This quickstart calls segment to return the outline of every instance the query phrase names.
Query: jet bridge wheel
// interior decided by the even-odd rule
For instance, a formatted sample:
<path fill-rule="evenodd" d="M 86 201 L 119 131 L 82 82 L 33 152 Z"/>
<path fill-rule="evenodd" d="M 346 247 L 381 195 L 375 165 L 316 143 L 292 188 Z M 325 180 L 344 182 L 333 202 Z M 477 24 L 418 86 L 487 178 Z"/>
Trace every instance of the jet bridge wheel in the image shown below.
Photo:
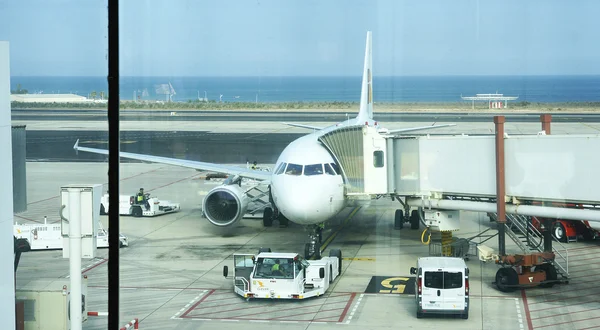
<path fill-rule="evenodd" d="M 264 227 L 270 227 L 272 226 L 273 218 L 273 212 L 272 208 L 268 207 L 266 207 L 263 212 L 263 223 Z"/>
<path fill-rule="evenodd" d="M 410 217 L 411 230 L 412 229 L 414 230 L 419 229 L 420 225 L 420 218 L 419 211 L 417 210 L 412 210 Z"/>
<path fill-rule="evenodd" d="M 404 214 L 403 210 L 399 209 L 398 208 L 395 212 L 394 223 L 394 228 L 397 229 L 402 229 L 403 227 Z"/>
<path fill-rule="evenodd" d="M 500 291 L 505 292 L 511 292 L 517 289 L 517 286 L 519 283 L 518 275 L 515 269 L 511 267 L 503 267 L 498 270 L 496 274 L 496 285 Z"/>
<path fill-rule="evenodd" d="M 554 265 L 549 263 L 545 263 L 540 265 L 536 267 L 536 269 L 543 270 L 546 274 L 546 281 L 552 281 L 552 282 L 540 284 L 539 286 L 545 288 L 549 288 L 553 287 L 556 282 L 554 282 L 558 279 L 558 275 L 556 269 Z"/>

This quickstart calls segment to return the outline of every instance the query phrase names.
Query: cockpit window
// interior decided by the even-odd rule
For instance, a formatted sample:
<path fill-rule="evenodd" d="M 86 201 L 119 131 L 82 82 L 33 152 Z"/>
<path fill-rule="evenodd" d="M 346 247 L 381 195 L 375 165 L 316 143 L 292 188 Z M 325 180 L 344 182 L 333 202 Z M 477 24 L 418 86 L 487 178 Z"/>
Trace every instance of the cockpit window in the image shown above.
<path fill-rule="evenodd" d="M 332 168 L 336 173 L 336 174 L 341 175 L 341 172 L 338 166 L 336 166 L 338 165 L 334 163 L 330 163 L 330 164 Z"/>
<path fill-rule="evenodd" d="M 330 165 L 331 164 L 324 164 L 325 173 L 326 173 L 330 175 L 336 175 L 335 171 L 334 171 Z"/>
<path fill-rule="evenodd" d="M 279 167 L 277 169 L 275 173 L 276 174 L 282 174 L 285 169 L 287 164 L 284 162 L 282 163 L 281 163 Z"/>
<path fill-rule="evenodd" d="M 302 174 L 303 165 L 293 164 L 289 163 L 287 167 L 285 173 L 286 174 L 292 175 L 296 175 L 297 176 Z"/>
<path fill-rule="evenodd" d="M 322 175 L 323 173 L 323 168 L 322 164 L 313 164 L 309 165 L 305 165 L 304 170 L 304 175 L 308 176 L 317 175 Z"/>

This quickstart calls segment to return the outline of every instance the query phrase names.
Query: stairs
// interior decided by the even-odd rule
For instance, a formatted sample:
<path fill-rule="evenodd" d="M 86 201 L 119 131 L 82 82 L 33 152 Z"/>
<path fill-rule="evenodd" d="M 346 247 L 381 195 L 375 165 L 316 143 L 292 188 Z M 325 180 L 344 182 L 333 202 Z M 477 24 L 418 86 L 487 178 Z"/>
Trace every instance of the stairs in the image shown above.
<path fill-rule="evenodd" d="M 248 205 L 248 210 L 245 212 L 248 214 L 255 215 L 254 214 L 263 210 L 269 205 L 270 207 L 268 186 L 260 184 L 256 184 L 249 188 L 245 192 L 247 196 L 249 204 Z"/>
<path fill-rule="evenodd" d="M 505 232 L 525 254 L 529 253 L 533 251 L 538 252 L 544 252 L 543 235 L 539 230 L 532 225 L 530 217 L 522 215 L 506 213 L 506 217 Z M 560 278 L 567 279 L 569 275 L 568 268 L 568 251 L 565 246 L 555 239 L 553 238 L 552 248 L 555 255 L 555 259 L 553 263 Z M 488 213 L 488 215 L 492 221 L 497 221 L 497 213 Z"/>

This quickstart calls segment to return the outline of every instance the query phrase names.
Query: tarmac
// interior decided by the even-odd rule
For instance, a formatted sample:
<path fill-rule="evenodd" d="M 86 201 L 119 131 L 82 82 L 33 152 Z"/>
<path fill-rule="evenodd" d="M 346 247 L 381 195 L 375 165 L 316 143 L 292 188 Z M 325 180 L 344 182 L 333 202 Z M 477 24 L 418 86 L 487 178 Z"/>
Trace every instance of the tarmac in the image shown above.
<path fill-rule="evenodd" d="M 467 262 L 470 269 L 470 319 L 439 317 L 415 319 L 414 283 L 409 271 L 419 257 L 429 256 L 429 247 L 421 243 L 421 230 L 393 229 L 393 214 L 398 204 L 389 200 L 378 200 L 352 214 L 355 208 L 348 208 L 327 224 L 323 237 L 335 236 L 325 250 L 341 249 L 344 257 L 342 274 L 325 296 L 301 301 L 247 301 L 233 293 L 233 278 L 223 278 L 222 271 L 224 265 L 232 266 L 232 253 L 256 253 L 260 247 L 270 247 L 273 251 L 302 252 L 306 236 L 302 227 L 292 223 L 288 228 L 263 227 L 259 218 L 242 219 L 234 228 L 219 229 L 201 217 L 200 203 L 204 194 L 220 182 L 205 181 L 203 173 L 192 170 L 153 164 L 125 164 L 121 166 L 122 193 L 134 192 L 142 186 L 154 196 L 181 203 L 181 212 L 150 218 L 121 217 L 121 232 L 129 237 L 130 245 L 120 251 L 121 319 L 123 324 L 134 318 L 140 319 L 140 329 L 176 329 L 219 328 L 242 329 L 260 323 L 260 327 L 276 327 L 280 329 L 315 329 L 341 326 L 359 329 L 411 328 L 428 329 L 443 327 L 466 329 L 583 329 L 600 322 L 600 303 L 597 299 L 600 289 L 596 284 L 600 278 L 600 263 L 594 261 L 594 254 L 600 252 L 598 241 L 569 243 L 570 269 L 574 271 L 570 284 L 546 289 L 529 289 L 508 294 L 500 292 L 491 284 L 498 267 L 491 263 L 482 263 L 473 255 Z M 27 211 L 16 216 L 18 222 L 40 222 L 45 214 L 50 222 L 58 222 L 59 186 L 74 183 L 105 183 L 107 166 L 103 163 L 36 163 L 27 163 L 29 204 Z M 60 251 L 37 251 L 23 254 L 17 273 L 17 289 L 43 288 L 53 281 L 68 281 L 69 264 Z M 88 276 L 88 311 L 106 312 L 108 307 L 107 296 L 107 249 L 100 249 L 95 259 L 83 261 L 82 273 Z M 492 225 L 484 214 L 461 212 L 461 230 L 455 237 L 471 237 Z M 107 317 L 90 316 L 82 329 L 106 329 Z M 100 216 L 104 226 L 108 227 L 107 216 Z M 517 252 L 516 247 L 509 243 L 507 250 Z M 494 247 L 496 240 L 486 243 Z"/>
<path fill-rule="evenodd" d="M 120 166 L 121 194 L 132 194 L 142 187 L 154 196 L 180 203 L 181 212 L 150 218 L 121 217 L 120 231 L 129 237 L 130 245 L 120 250 L 120 320 L 123 325 L 133 318 L 140 319 L 140 329 L 245 329 L 252 327 L 286 329 L 322 329 L 326 328 L 377 329 L 403 328 L 434 329 L 591 329 L 600 325 L 600 286 L 600 264 L 595 256 L 600 250 L 599 241 L 568 243 L 570 283 L 543 289 L 535 288 L 509 293 L 501 293 L 492 284 L 498 265 L 478 261 L 474 251 L 467 262 L 470 269 L 470 315 L 468 320 L 450 317 L 415 318 L 414 280 L 409 271 L 419 257 L 428 256 L 430 247 L 421 242 L 421 230 L 394 229 L 393 216 L 399 204 L 388 199 L 380 199 L 359 208 L 349 207 L 325 225 L 324 240 L 332 239 L 324 250 L 339 249 L 343 252 L 342 273 L 325 296 L 299 301 L 247 301 L 233 293 L 233 278 L 223 278 L 223 265 L 232 267 L 232 253 L 256 253 L 260 247 L 269 247 L 274 251 L 302 253 L 307 233 L 295 223 L 286 228 L 264 227 L 259 217 L 244 218 L 232 228 L 217 228 L 201 217 L 201 202 L 205 194 L 221 182 L 205 179 L 205 173 L 183 168 L 156 164 L 133 163 Z M 27 162 L 28 211 L 14 216 L 16 221 L 28 223 L 42 222 L 45 215 L 50 222 L 59 222 L 60 186 L 77 183 L 106 183 L 108 166 L 102 162 L 38 162 Z M 62 258 L 62 251 L 37 251 L 23 254 L 17 273 L 17 290 L 43 288 L 51 283 L 68 281 L 69 261 Z M 88 311 L 102 313 L 108 310 L 107 291 L 107 249 L 99 249 L 96 258 L 83 261 L 82 273 L 88 277 Z M 471 237 L 493 225 L 483 213 L 461 212 L 461 229 L 454 237 Z M 268 133 L 280 124 L 250 125 L 236 122 L 216 128 L 213 121 L 206 131 L 222 133 L 242 128 L 242 133 Z M 552 125 L 553 133 L 597 133 L 597 124 L 557 124 Z M 63 130 L 71 134 L 78 129 L 102 129 L 102 124 L 86 122 L 68 123 L 56 122 L 42 130 Z M 107 329 L 107 316 L 89 316 L 82 329 Z M 460 128 L 449 128 L 454 132 L 462 131 L 485 132 L 491 124 L 461 123 Z M 165 131 L 173 130 L 172 123 L 151 125 L 133 122 L 125 125 L 139 125 L 140 130 Z M 534 133 L 541 129 L 538 123 L 518 123 L 508 131 Z M 205 123 L 182 122 L 178 130 L 200 129 Z M 48 123 L 44 122 L 28 122 L 28 130 Z M 506 252 L 518 252 L 517 247 L 509 241 Z M 103 226 L 108 227 L 107 216 L 100 216 Z M 485 244 L 497 248 L 496 238 Z M 306 130 L 287 128 L 289 132 Z"/>

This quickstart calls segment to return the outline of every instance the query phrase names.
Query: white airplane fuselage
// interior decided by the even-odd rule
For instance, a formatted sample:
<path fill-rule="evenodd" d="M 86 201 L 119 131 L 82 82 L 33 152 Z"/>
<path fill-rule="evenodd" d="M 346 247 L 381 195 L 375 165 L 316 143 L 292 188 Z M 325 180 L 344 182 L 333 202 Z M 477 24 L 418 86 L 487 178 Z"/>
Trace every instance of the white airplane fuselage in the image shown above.
<path fill-rule="evenodd" d="M 286 174 L 284 170 L 281 174 L 272 173 L 271 190 L 274 204 L 285 217 L 295 223 L 306 225 L 321 223 L 334 216 L 342 210 L 345 204 L 343 180 L 341 175 L 320 174 L 308 176 L 303 173 L 298 175 Z M 335 162 L 328 152 L 317 140 L 316 134 L 310 134 L 294 141 L 286 147 L 276 162 L 275 169 L 282 163 L 297 165 L 330 164 Z"/>
<path fill-rule="evenodd" d="M 346 205 L 346 199 L 343 178 L 338 167 L 336 174 L 331 174 L 324 170 L 322 174 L 307 175 L 306 166 L 322 164 L 324 169 L 327 164 L 335 163 L 334 159 L 325 147 L 318 141 L 318 137 L 325 133 L 340 127 L 359 124 L 355 118 L 351 120 L 327 127 L 323 129 L 299 138 L 290 143 L 279 156 L 275 164 L 271 180 L 271 191 L 274 204 L 285 217 L 295 223 L 303 225 L 319 224 L 337 215 Z M 288 164 L 301 165 L 303 169 L 301 174 L 289 174 L 286 170 L 276 171 L 283 162 L 287 168 Z M 368 120 L 369 125 L 374 125 L 373 120 Z"/>

